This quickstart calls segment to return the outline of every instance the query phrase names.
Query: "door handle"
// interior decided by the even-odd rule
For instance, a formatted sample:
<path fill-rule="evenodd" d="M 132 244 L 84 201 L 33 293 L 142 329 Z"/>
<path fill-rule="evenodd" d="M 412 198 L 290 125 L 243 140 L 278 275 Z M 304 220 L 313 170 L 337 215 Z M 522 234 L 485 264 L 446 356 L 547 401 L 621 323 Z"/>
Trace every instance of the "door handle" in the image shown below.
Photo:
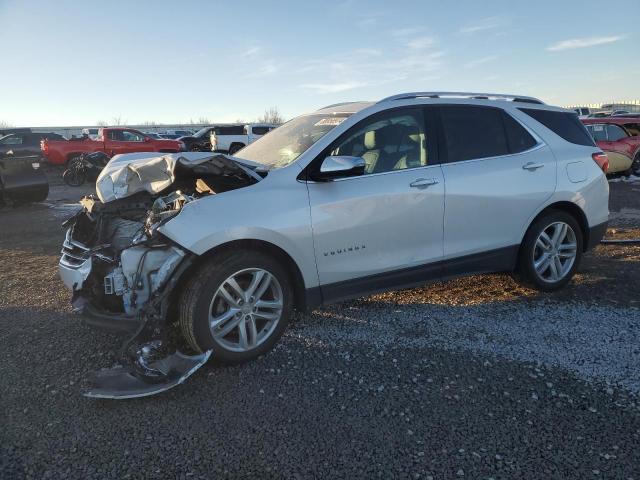
<path fill-rule="evenodd" d="M 545 166 L 541 163 L 529 162 L 522 166 L 523 169 L 531 171 L 534 171 Z"/>
<path fill-rule="evenodd" d="M 422 188 L 438 184 L 440 182 L 436 179 L 434 178 L 420 178 L 410 183 L 409 186 L 415 188 Z"/>

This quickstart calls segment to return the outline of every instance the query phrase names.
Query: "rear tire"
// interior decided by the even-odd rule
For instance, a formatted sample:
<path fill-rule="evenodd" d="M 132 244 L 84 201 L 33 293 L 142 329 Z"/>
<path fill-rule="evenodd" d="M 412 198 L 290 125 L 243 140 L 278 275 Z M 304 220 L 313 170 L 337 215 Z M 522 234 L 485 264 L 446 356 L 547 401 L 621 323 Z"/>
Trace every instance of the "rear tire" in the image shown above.
<path fill-rule="evenodd" d="M 629 170 L 629 173 L 634 175 L 636 176 L 640 176 L 640 153 L 638 153 L 635 157 Z"/>
<path fill-rule="evenodd" d="M 582 256 L 584 240 L 581 228 L 576 219 L 568 213 L 560 210 L 551 210 L 536 220 L 529 228 L 521 245 L 515 278 L 524 285 L 546 292 L 551 292 L 561 289 L 570 281 L 579 266 Z"/>
<path fill-rule="evenodd" d="M 212 256 L 195 272 L 184 288 L 179 305 L 179 323 L 183 335 L 191 347 L 201 352 L 211 349 L 213 358 L 228 364 L 242 363 L 254 359 L 270 350 L 281 336 L 289 322 L 293 307 L 293 290 L 290 276 L 286 269 L 271 256 L 259 251 L 239 250 L 232 253 L 226 252 Z"/>
<path fill-rule="evenodd" d="M 242 144 L 232 144 L 229 149 L 228 153 L 229 155 L 233 155 L 240 150 L 246 146 Z"/>

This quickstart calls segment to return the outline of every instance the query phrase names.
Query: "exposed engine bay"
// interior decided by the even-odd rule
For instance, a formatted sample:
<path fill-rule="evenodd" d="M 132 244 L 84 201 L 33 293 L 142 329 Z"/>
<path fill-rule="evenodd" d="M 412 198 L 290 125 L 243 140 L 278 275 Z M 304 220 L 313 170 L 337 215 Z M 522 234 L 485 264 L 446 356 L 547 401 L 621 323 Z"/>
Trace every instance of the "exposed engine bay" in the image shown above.
<path fill-rule="evenodd" d="M 85 396 L 104 398 L 129 398 L 149 395 L 163 391 L 180 383 L 206 362 L 211 352 L 188 354 L 178 338 L 170 335 L 170 312 L 182 274 L 190 268 L 197 256 L 162 235 L 157 228 L 179 214 L 184 205 L 204 197 L 255 184 L 267 174 L 226 156 L 198 153 L 186 153 L 160 156 L 156 154 L 135 154 L 115 156 L 99 176 L 96 185 L 97 196 L 84 197 L 80 202 L 82 209 L 62 225 L 68 228 L 59 265 L 60 278 L 73 291 L 72 304 L 75 312 L 82 314 L 87 323 L 136 333 L 122 346 L 119 360 L 123 366 L 95 373 Z"/>

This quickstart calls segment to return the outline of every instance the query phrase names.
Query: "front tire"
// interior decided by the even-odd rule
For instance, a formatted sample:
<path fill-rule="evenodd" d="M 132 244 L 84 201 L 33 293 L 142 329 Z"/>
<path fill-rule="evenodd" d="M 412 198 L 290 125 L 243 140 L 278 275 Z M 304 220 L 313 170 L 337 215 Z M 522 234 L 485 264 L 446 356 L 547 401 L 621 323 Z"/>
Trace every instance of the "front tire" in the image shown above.
<path fill-rule="evenodd" d="M 583 250 L 583 236 L 581 228 L 573 216 L 564 211 L 552 210 L 539 218 L 532 224 L 526 234 L 520 249 L 516 278 L 527 286 L 546 292 L 551 292 L 561 289 L 571 280 L 580 263 Z"/>
<path fill-rule="evenodd" d="M 212 349 L 212 357 L 224 363 L 236 364 L 252 360 L 270 350 L 281 336 L 289 322 L 293 307 L 293 290 L 289 273 L 273 257 L 259 251 L 239 250 L 232 253 L 214 255 L 199 268 L 185 287 L 180 299 L 179 320 L 183 335 L 191 347 L 200 352 Z"/>

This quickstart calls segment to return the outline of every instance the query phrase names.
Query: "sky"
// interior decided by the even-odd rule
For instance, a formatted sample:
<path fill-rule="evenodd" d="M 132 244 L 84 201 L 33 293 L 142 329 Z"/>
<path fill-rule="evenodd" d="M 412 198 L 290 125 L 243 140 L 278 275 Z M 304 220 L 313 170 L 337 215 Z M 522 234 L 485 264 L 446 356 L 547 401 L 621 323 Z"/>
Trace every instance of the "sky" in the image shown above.
<path fill-rule="evenodd" d="M 572 105 L 617 100 L 640 99 L 640 63 L 637 50 L 640 38 L 640 0 L 623 1 L 614 11 L 603 9 L 602 1 L 541 0 L 533 1 L 393 1 L 325 0 L 320 2 L 292 1 L 181 1 L 147 0 L 72 1 L 0 0 L 0 43 L 3 57 L 0 84 L 0 123 L 21 126 L 94 125 L 98 122 L 140 124 L 145 122 L 180 123 L 206 118 L 213 122 L 252 121 L 274 105 L 286 119 L 339 101 L 376 100 L 392 94 L 413 91 L 467 91 L 531 95 L 555 105 Z"/>

